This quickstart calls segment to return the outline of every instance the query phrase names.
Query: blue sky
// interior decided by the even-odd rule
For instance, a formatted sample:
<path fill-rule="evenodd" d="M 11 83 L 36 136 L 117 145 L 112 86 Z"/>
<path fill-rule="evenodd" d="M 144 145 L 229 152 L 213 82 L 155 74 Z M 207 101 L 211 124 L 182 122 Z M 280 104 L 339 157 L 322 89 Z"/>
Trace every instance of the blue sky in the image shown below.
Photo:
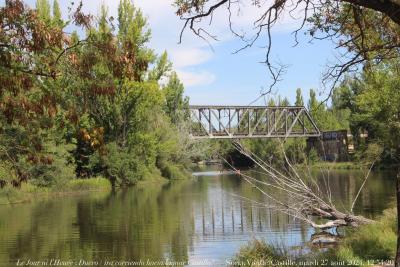
<path fill-rule="evenodd" d="M 259 63 L 265 58 L 266 49 L 261 47 L 263 39 L 253 47 L 236 54 L 231 53 L 243 45 L 239 40 L 233 37 L 228 28 L 227 14 L 223 10 L 216 14 L 211 26 L 207 26 L 208 30 L 218 36 L 219 42 L 212 42 L 213 51 L 203 40 L 198 38 L 188 31 L 185 32 L 182 44 L 178 44 L 180 31 L 183 24 L 175 14 L 175 9 L 172 5 L 173 0 L 134 0 L 134 4 L 140 8 L 148 19 L 149 24 L 152 31 L 152 39 L 149 45 L 158 53 L 167 50 L 177 72 L 185 87 L 186 94 L 190 97 L 190 104 L 248 104 L 258 97 L 262 88 L 268 88 L 271 81 L 265 66 Z M 321 77 L 328 61 L 334 58 L 334 47 L 330 41 L 315 41 L 313 45 L 308 42 L 308 37 L 300 34 L 300 45 L 293 47 L 295 42 L 292 33 L 298 26 L 300 22 L 286 15 L 273 30 L 272 35 L 273 40 L 272 61 L 277 61 L 289 66 L 282 82 L 278 83 L 270 97 L 274 97 L 278 94 L 294 102 L 296 88 L 303 88 L 304 99 L 308 99 L 308 90 L 312 88 L 317 89 L 323 99 L 323 91 L 321 83 Z M 236 31 L 252 32 L 250 26 L 253 18 L 257 16 L 257 10 L 250 6 L 241 6 L 239 15 L 234 18 Z M 94 14 L 98 14 L 99 7 L 103 3 L 108 6 L 110 15 L 116 16 L 119 1 L 107 0 L 98 1 L 90 0 L 84 0 L 84 9 Z M 59 0 L 65 14 L 71 0 Z M 25 2 L 33 6 L 36 0 L 29 0 Z M 265 100 L 261 99 L 257 104 L 263 104 Z M 0 0 L 0 4 L 4 5 L 4 0 Z"/>

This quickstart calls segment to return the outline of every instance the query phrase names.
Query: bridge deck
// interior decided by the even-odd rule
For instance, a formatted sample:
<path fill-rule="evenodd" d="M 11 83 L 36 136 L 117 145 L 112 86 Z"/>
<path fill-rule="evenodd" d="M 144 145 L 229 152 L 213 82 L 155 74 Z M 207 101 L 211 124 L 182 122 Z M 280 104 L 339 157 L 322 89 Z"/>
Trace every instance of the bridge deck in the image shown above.
<path fill-rule="evenodd" d="M 192 138 L 199 139 L 233 139 L 256 138 L 279 138 L 302 137 L 317 137 L 321 135 L 319 130 L 306 108 L 302 106 L 271 107 L 267 106 L 221 106 L 217 105 L 207 106 L 190 106 L 191 120 L 191 126 L 190 133 Z"/>

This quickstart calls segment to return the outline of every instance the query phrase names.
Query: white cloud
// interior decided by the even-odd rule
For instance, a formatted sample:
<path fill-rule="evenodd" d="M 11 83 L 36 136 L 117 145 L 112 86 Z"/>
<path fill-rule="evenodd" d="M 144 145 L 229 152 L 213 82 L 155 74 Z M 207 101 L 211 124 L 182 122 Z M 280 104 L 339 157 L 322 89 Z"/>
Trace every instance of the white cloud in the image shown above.
<path fill-rule="evenodd" d="M 172 6 L 174 0 L 137 0 L 133 2 L 141 8 L 143 12 L 148 19 L 152 33 L 151 47 L 154 47 L 160 53 L 166 49 L 180 79 L 186 88 L 204 85 L 208 85 L 214 82 L 216 78 L 214 74 L 201 67 L 202 64 L 212 60 L 213 54 L 205 42 L 201 41 L 191 33 L 187 33 L 183 42 L 178 45 L 179 37 L 183 23 L 175 13 L 177 9 Z M 196 71 L 189 70 L 188 67 L 196 67 Z"/>
<path fill-rule="evenodd" d="M 172 5 L 173 1 L 169 0 L 137 0 L 133 3 L 138 6 L 143 10 L 145 14 L 151 16 L 152 21 L 153 20 L 159 20 L 165 18 L 163 17 L 168 17 L 169 14 L 174 14 L 174 10 Z"/>
<path fill-rule="evenodd" d="M 212 56 L 212 53 L 209 48 L 208 50 L 197 48 L 186 48 L 178 49 L 180 48 L 176 49 L 175 49 L 170 52 L 170 57 L 176 68 L 181 68 L 191 66 L 199 65 L 206 62 L 210 60 Z"/>
<path fill-rule="evenodd" d="M 212 83 L 216 80 L 216 76 L 213 74 L 207 71 L 192 71 L 178 70 L 176 71 L 178 75 L 178 76 L 185 87 L 189 87 L 202 86 L 208 85 Z"/>

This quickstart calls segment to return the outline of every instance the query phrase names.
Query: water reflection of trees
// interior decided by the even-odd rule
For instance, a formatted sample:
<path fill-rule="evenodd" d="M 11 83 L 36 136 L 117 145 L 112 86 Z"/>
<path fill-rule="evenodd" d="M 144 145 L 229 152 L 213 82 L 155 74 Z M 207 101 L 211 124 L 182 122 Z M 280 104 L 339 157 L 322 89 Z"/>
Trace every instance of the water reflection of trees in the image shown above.
<path fill-rule="evenodd" d="M 194 210 L 202 216 L 201 220 L 196 221 L 196 232 L 205 236 L 222 235 L 227 236 L 241 233 L 248 234 L 267 231 L 272 232 L 286 233 L 293 227 L 299 227 L 301 226 L 286 215 L 274 211 L 270 209 L 262 208 L 243 198 L 247 198 L 262 203 L 266 201 L 264 197 L 260 192 L 238 177 L 233 175 L 224 176 L 220 179 L 209 179 L 208 195 L 207 200 L 199 203 L 194 203 Z"/>
<path fill-rule="evenodd" d="M 0 231 L 3 241 L 0 247 L 0 262 L 12 262 L 18 259 L 36 259 L 40 260 L 52 258 L 71 259 L 77 259 L 81 258 L 86 260 L 99 259 L 137 260 L 142 259 L 162 259 L 167 256 L 174 260 L 187 260 L 192 228 L 192 220 L 190 216 L 190 201 L 176 201 L 178 186 L 165 189 L 159 186 L 152 186 L 145 189 L 136 189 L 116 192 L 99 198 L 88 197 L 77 199 L 68 199 L 21 205 L 16 209 L 4 208 L 0 210 L 1 218 Z"/>
<path fill-rule="evenodd" d="M 208 191 L 208 204 L 202 202 L 202 206 L 195 209 L 204 217 L 198 225 L 196 231 L 206 236 L 215 235 L 228 235 L 240 231 L 244 233 L 270 232 L 269 236 L 272 242 L 279 240 L 278 236 L 287 238 L 290 234 L 295 241 L 303 242 L 308 240 L 313 232 L 309 227 L 295 220 L 284 214 L 268 209 L 257 206 L 254 202 L 268 203 L 268 199 L 257 190 L 237 176 L 229 175 L 217 180 L 221 185 L 214 181 Z M 394 188 L 394 177 L 392 173 L 379 172 L 372 173 L 365 188 L 362 192 L 355 208 L 356 212 L 373 218 L 379 215 L 389 204 L 395 193 L 387 189 Z M 351 202 L 356 194 L 364 178 L 364 173 L 361 171 L 347 171 L 333 171 L 321 173 L 316 173 L 323 189 L 325 183 L 329 183 L 332 194 L 332 200 L 336 205 L 350 208 Z M 247 201 L 240 197 L 245 197 L 254 201 Z"/>
<path fill-rule="evenodd" d="M 307 226 L 296 221 L 284 214 L 257 206 L 239 197 L 245 197 L 260 202 L 267 201 L 262 194 L 235 175 L 228 175 L 219 177 L 198 177 L 196 181 L 192 180 L 157 186 L 151 185 L 108 193 L 96 193 L 90 196 L 58 198 L 46 200 L 30 204 L 0 207 L 0 265 L 20 259 L 46 259 L 50 258 L 71 259 L 116 259 L 120 260 L 159 259 L 167 258 L 178 261 L 187 260 L 198 243 L 216 240 L 240 240 L 263 236 L 268 242 L 279 243 L 285 237 L 290 244 L 308 241 L 313 231 Z M 393 187 L 394 179 L 388 173 L 374 173 L 369 180 L 355 208 L 365 215 L 374 217 L 387 206 L 395 192 L 387 191 Z M 359 172 L 332 172 L 329 177 L 333 198 L 336 203 L 348 206 L 356 193 L 362 180 Z"/>
<path fill-rule="evenodd" d="M 387 208 L 395 195 L 395 188 L 394 183 L 395 173 L 387 172 L 372 172 L 367 181 L 366 185 L 363 189 L 355 207 L 354 212 L 368 217 L 375 218 L 380 215 L 383 210 Z M 366 171 L 356 170 L 342 170 L 344 171 L 337 170 L 329 172 L 324 171 L 322 175 L 321 171 L 318 175 L 321 182 L 324 178 L 328 181 L 331 188 L 333 201 L 337 206 L 341 206 L 347 209 L 349 209 L 363 181 Z"/>

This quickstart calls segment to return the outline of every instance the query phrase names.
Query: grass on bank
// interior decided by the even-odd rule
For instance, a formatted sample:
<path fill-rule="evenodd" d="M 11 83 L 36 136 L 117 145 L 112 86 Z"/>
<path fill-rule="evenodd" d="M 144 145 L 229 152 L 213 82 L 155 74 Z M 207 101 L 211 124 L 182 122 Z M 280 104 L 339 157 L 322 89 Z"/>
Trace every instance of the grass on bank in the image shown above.
<path fill-rule="evenodd" d="M 30 182 L 22 183 L 20 188 L 15 188 L 8 183 L 4 188 L 0 189 L 0 205 L 22 203 L 31 201 L 40 196 L 48 196 L 54 194 L 65 194 L 86 192 L 93 191 L 109 191 L 112 189 L 112 185 L 109 179 L 100 176 L 91 178 L 84 179 L 68 178 L 70 175 L 60 176 L 64 177 L 59 179 L 55 183 L 49 186 L 42 186 L 34 184 Z M 161 171 L 155 168 L 151 171 L 146 171 L 141 180 L 136 182 L 134 186 L 145 186 L 154 183 L 161 184 L 165 183 L 169 180 L 184 180 L 191 175 L 182 166 L 174 165 L 166 165 L 166 167 Z"/>
<path fill-rule="evenodd" d="M 87 191 L 107 190 L 111 190 L 111 184 L 109 180 L 105 178 L 101 177 L 93 177 L 95 178 L 83 179 L 74 179 L 67 182 L 61 190 L 61 192 L 68 192 Z"/>
<path fill-rule="evenodd" d="M 240 250 L 231 262 L 231 266 L 293 266 L 293 262 L 306 262 L 310 263 L 315 262 L 320 266 L 322 262 L 326 266 L 337 266 L 342 264 L 345 266 L 372 266 L 381 262 L 393 260 L 396 252 L 397 232 L 397 213 L 395 208 L 391 208 L 384 211 L 383 215 L 375 223 L 351 229 L 347 229 L 345 238 L 334 249 L 320 250 L 319 252 L 302 255 L 289 256 L 288 249 L 280 249 L 276 247 L 257 240 L 251 242 Z"/>
<path fill-rule="evenodd" d="M 3 189 L 0 189 L 0 205 L 9 204 L 13 204 L 32 201 L 35 197 L 43 195 L 58 194 L 62 194 L 82 192 L 93 191 L 109 191 L 112 187 L 110 182 L 108 179 L 101 177 L 93 177 L 95 178 L 81 179 L 73 179 L 66 182 L 62 184 L 56 185 L 52 187 L 42 187 L 34 185 L 30 183 L 22 183 L 20 188 L 15 188 L 10 185 L 5 186 Z"/>
<path fill-rule="evenodd" d="M 361 165 L 354 162 L 336 162 L 320 161 L 316 161 L 318 162 L 314 162 L 307 164 L 299 164 L 299 167 L 304 167 L 304 168 L 308 167 L 312 169 L 321 169 L 328 170 L 332 169 L 343 170 L 352 170 L 361 169 L 365 168 Z"/>
<path fill-rule="evenodd" d="M 332 250 L 328 251 L 326 256 L 333 259 L 351 262 L 363 262 L 366 266 L 368 261 L 384 261 L 393 260 L 396 252 L 397 236 L 397 213 L 395 208 L 391 208 L 384 211 L 383 215 L 381 217 L 376 223 L 365 225 L 355 229 L 350 229 L 347 234 L 347 235 L 342 244 L 340 244 L 337 250 Z M 350 266 L 356 266 L 356 264 Z"/>
<path fill-rule="evenodd" d="M 298 164 L 297 166 L 301 168 L 321 169 L 324 170 L 364 170 L 369 168 L 371 164 L 367 164 L 360 162 L 355 161 L 341 162 L 316 161 L 318 162 L 314 162 L 306 164 Z M 375 164 L 374 169 L 377 170 L 392 170 L 397 168 L 397 165 L 385 164 Z"/>
<path fill-rule="evenodd" d="M 285 250 L 276 247 L 268 244 L 263 241 L 257 240 L 252 240 L 248 245 L 241 248 L 240 250 L 232 260 L 228 262 L 228 265 L 236 267 L 241 266 L 277 266 L 278 262 L 282 264 L 278 265 L 283 267 L 287 266 L 282 263 L 289 258 Z"/>

